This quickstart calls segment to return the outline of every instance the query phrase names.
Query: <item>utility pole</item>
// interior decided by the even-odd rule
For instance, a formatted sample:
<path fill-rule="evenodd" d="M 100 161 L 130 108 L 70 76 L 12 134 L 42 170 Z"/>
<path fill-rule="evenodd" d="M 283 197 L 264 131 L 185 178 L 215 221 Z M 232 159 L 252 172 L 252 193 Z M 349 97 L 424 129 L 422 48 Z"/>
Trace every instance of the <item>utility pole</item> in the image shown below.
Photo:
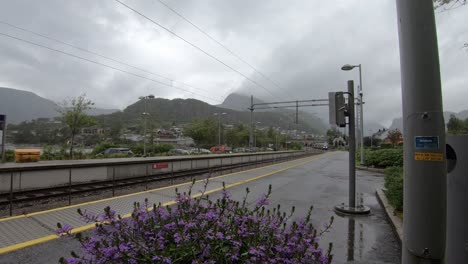
<path fill-rule="evenodd" d="M 219 112 L 215 113 L 212 115 L 218 116 L 218 146 L 221 146 L 221 115 L 225 115 L 228 113 L 224 113 Z"/>
<path fill-rule="evenodd" d="M 219 115 L 218 118 L 218 146 L 221 146 L 221 115 Z"/>
<path fill-rule="evenodd" d="M 147 117 L 149 114 L 147 111 L 147 99 L 154 99 L 155 97 L 155 96 L 150 94 L 150 95 L 139 97 L 140 100 L 144 100 L 144 110 L 143 114 L 144 122 L 144 135 L 143 139 L 144 147 L 144 157 L 146 157 L 146 150 L 147 132 Z"/>
<path fill-rule="evenodd" d="M 363 101 L 362 82 L 362 68 L 360 63 L 359 66 L 359 76 L 360 80 L 359 91 L 360 111 L 360 119 L 359 117 L 360 123 L 360 161 L 361 165 L 364 165 L 365 161 L 364 152 L 364 129 L 363 110 Z"/>
<path fill-rule="evenodd" d="M 349 202 L 348 206 L 353 209 L 356 208 L 356 166 L 355 161 L 356 155 L 355 132 L 355 117 L 354 94 L 354 83 L 351 79 L 348 82 L 348 114 L 349 144 Z"/>
<path fill-rule="evenodd" d="M 399 37 L 403 110 L 404 160 L 404 228 L 402 252 L 402 260 L 403 264 L 422 263 L 444 263 L 446 240 L 446 203 L 447 173 L 445 151 L 446 141 L 442 102 L 442 96 L 435 20 L 432 0 L 409 1 L 405 0 L 397 0 L 398 27 Z"/>
<path fill-rule="evenodd" d="M 248 109 L 251 111 L 250 116 L 250 121 L 251 125 L 250 125 L 249 142 L 249 149 L 251 150 L 253 146 L 254 142 L 254 136 L 253 125 L 254 127 L 253 114 L 254 109 L 253 100 L 253 95 L 251 95 L 251 107 Z"/>
<path fill-rule="evenodd" d="M 1 153 L 2 157 L 2 163 L 4 163 L 6 161 L 5 152 L 6 127 L 6 115 L 1 115 L 0 113 L 0 129 L 2 132 L 2 137 L 1 141 L 2 145 Z"/>
<path fill-rule="evenodd" d="M 147 98 L 145 95 L 144 102 L 144 157 L 146 157 L 146 149 L 147 133 L 147 114 L 148 116 L 147 109 Z"/>

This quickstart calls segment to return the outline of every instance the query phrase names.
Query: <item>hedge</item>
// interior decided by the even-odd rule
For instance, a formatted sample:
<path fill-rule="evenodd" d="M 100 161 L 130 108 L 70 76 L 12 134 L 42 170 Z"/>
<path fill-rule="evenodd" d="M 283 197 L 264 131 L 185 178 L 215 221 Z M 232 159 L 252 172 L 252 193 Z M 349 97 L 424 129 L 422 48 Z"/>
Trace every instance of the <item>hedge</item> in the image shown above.
<path fill-rule="evenodd" d="M 385 169 L 385 188 L 387 189 L 386 194 L 387 198 L 392 206 L 397 210 L 402 211 L 403 209 L 403 167 L 389 167 Z"/>

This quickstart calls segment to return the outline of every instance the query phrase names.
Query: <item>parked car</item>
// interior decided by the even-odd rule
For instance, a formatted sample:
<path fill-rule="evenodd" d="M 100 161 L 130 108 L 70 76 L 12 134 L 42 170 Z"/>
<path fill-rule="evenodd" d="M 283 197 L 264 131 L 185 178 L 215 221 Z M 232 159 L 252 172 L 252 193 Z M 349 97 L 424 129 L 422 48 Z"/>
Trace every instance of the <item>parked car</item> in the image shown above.
<path fill-rule="evenodd" d="M 241 148 L 236 148 L 232 151 L 235 153 L 241 153 L 246 152 L 246 148 L 240 147 Z"/>
<path fill-rule="evenodd" d="M 246 148 L 246 152 L 256 152 L 260 151 L 260 148 L 256 147 L 251 147 L 253 148 Z"/>
<path fill-rule="evenodd" d="M 190 154 L 189 151 L 182 149 L 173 149 L 169 150 L 168 154 L 173 155 L 188 155 Z"/>
<path fill-rule="evenodd" d="M 201 148 L 193 148 L 188 152 L 191 154 L 211 154 L 210 150 Z"/>
<path fill-rule="evenodd" d="M 110 155 L 121 154 L 125 154 L 129 156 L 133 156 L 135 154 L 128 148 L 109 148 L 104 151 L 98 154 L 99 155 Z"/>
<path fill-rule="evenodd" d="M 211 152 L 214 153 L 231 153 L 233 148 L 229 147 L 223 145 L 221 146 L 215 146 L 210 149 Z"/>

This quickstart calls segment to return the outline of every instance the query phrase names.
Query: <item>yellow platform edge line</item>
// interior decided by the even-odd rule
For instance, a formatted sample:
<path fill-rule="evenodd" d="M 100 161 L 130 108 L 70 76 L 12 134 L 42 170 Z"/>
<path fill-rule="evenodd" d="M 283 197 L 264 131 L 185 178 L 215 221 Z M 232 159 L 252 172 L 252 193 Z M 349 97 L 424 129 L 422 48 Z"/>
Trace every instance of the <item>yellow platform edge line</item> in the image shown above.
<path fill-rule="evenodd" d="M 50 241 L 58 238 L 60 236 L 53 234 L 55 235 L 50 235 L 36 239 L 25 242 L 20 243 L 2 248 L 0 248 L 0 255 L 21 249 L 31 246 Z"/>
<path fill-rule="evenodd" d="M 267 173 L 261 175 L 237 182 L 230 184 L 225 186 L 226 189 L 234 187 L 253 181 L 276 174 L 296 167 L 301 166 L 315 160 L 327 154 L 326 152 L 325 154 L 321 154 L 310 157 L 302 158 L 308 160 L 284 168 Z M 55 235 L 50 235 L 36 239 L 16 244 L 2 248 L 0 248 L 0 255 L 18 250 L 35 245 L 43 243 L 59 238 L 59 236 L 54 234 Z M 71 233 L 77 233 L 89 230 L 95 227 L 95 223 L 94 223 L 72 229 Z M 218 192 L 224 188 L 220 187 L 205 192 L 204 195 L 213 193 Z M 169 201 L 171 202 L 164 203 L 163 206 L 169 206 L 177 203 L 175 201 Z M 180 184 L 162 188 L 154 189 L 155 190 L 165 189 L 171 187 L 176 187 L 185 184 Z M 199 193 L 192 196 L 194 198 L 201 196 L 203 194 Z M 122 216 L 123 218 L 127 218 L 131 216 L 131 213 Z M 128 197 L 128 195 L 124 195 L 126 196 L 114 197 L 112 198 L 117 198 Z M 252 171 L 260 168 L 248 170 L 242 172 Z M 106 201 L 110 199 L 108 199 L 98 200 L 101 201 Z M 268 167 L 274 165 L 268 165 L 270 166 L 260 167 L 263 168 Z M 82 205 L 91 204 L 89 203 L 83 203 Z M 24 217 L 33 215 L 32 214 L 28 215 L 24 215 Z M 222 177 L 221 176 L 212 178 L 213 179 Z M 227 176 L 231 174 L 222 175 L 222 176 Z M 146 191 L 139 193 L 144 193 L 148 191 Z M 200 180 L 199 182 L 204 180 Z"/>

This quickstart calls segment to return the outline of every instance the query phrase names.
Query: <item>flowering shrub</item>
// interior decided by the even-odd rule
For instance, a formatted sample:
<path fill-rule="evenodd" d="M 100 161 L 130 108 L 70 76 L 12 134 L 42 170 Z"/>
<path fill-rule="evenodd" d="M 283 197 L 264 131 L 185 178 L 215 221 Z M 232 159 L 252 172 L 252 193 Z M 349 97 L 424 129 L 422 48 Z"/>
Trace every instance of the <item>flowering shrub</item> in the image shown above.
<path fill-rule="evenodd" d="M 280 211 L 280 204 L 271 210 L 266 208 L 269 204 L 269 197 L 271 193 L 271 184 L 267 193 L 263 195 L 253 204 L 247 204 L 248 188 L 242 202 L 233 200 L 224 187 L 220 198 L 213 201 L 204 192 L 191 197 L 192 184 L 188 192 L 181 194 L 176 190 L 176 204 L 172 206 L 153 205 L 149 206 L 147 201 L 142 205 L 135 203 L 131 218 L 121 218 L 110 207 L 104 208 L 104 213 L 98 215 L 77 210 L 84 220 L 97 223 L 91 235 L 86 237 L 79 233 L 74 236 L 80 242 L 83 253 L 80 257 L 73 251 L 70 258 L 60 260 L 61 263 L 222 263 L 331 263 L 331 244 L 326 252 L 318 246 L 318 238 L 331 227 L 333 218 L 318 232 L 311 223 L 312 206 L 306 217 L 296 222 L 291 219 L 294 212 L 294 206 L 289 214 Z M 71 236 L 72 226 L 58 224 L 57 234 Z M 209 181 L 205 180 L 205 190 Z"/>

